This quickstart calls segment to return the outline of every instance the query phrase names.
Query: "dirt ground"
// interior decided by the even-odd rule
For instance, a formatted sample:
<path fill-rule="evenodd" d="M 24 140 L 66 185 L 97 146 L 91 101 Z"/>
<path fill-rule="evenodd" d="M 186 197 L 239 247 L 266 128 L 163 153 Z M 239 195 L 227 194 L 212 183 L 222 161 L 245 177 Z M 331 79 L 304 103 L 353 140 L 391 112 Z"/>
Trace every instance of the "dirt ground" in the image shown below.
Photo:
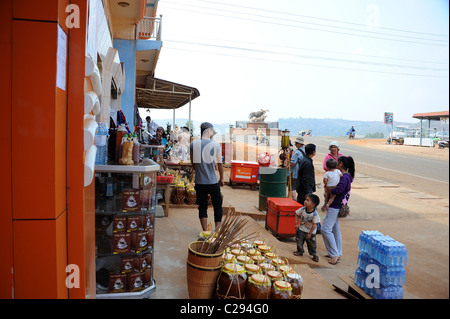
<path fill-rule="evenodd" d="M 358 237 L 362 230 L 378 230 L 406 245 L 408 249 L 408 262 L 406 266 L 406 282 L 404 288 L 404 298 L 408 299 L 423 298 L 449 298 L 449 218 L 448 214 L 449 204 L 448 198 L 438 198 L 367 176 L 358 174 L 352 186 L 352 195 L 351 202 L 352 212 L 350 216 L 341 221 L 341 230 L 343 238 L 343 248 L 344 254 L 339 264 L 332 267 L 324 267 L 320 266 L 314 269 L 318 274 L 330 283 L 346 289 L 339 277 L 344 276 L 352 276 L 355 271 L 359 252 L 357 247 Z M 443 149 L 398 145 L 387 145 L 383 139 L 357 139 L 348 142 L 360 146 L 394 152 L 408 153 L 423 156 L 440 158 L 444 160 L 449 160 L 449 149 Z M 255 211 L 257 200 L 249 197 L 259 196 L 249 190 L 247 193 L 233 192 L 230 201 L 237 205 L 236 209 L 243 211 Z M 264 151 L 273 154 L 278 151 L 251 145 L 243 146 L 238 144 L 237 149 L 241 147 L 245 150 L 244 155 L 237 159 L 251 161 L 253 156 Z M 323 174 L 322 164 L 323 156 L 315 156 L 314 161 L 316 176 L 317 194 L 322 194 L 321 185 Z M 318 238 L 318 249 L 322 264 L 326 251 L 322 239 Z M 284 239 L 285 242 L 295 245 L 292 239 Z M 320 211 L 321 220 L 325 218 L 325 213 Z"/>
<path fill-rule="evenodd" d="M 351 214 L 339 222 L 343 240 L 343 255 L 338 265 L 330 266 L 325 258 L 326 250 L 320 234 L 317 239 L 319 263 L 313 262 L 307 254 L 301 257 L 293 256 L 296 246 L 294 238 L 283 238 L 278 240 L 268 232 L 267 236 L 283 253 L 282 258 L 288 257 L 290 264 L 302 266 L 309 265 L 314 272 L 305 274 L 305 283 L 309 298 L 329 299 L 335 297 L 333 288 L 330 284 L 327 289 L 320 290 L 315 278 L 321 282 L 325 281 L 347 291 L 348 286 L 339 278 L 353 276 L 356 270 L 359 251 L 357 245 L 359 236 L 362 230 L 378 230 L 404 244 L 408 250 L 408 260 L 406 266 L 406 281 L 404 287 L 404 299 L 449 299 L 449 199 L 434 197 L 378 179 L 358 173 L 352 185 L 351 206 Z M 196 208 L 184 209 L 173 209 L 168 217 L 160 219 L 156 234 L 158 239 L 156 251 L 157 262 L 155 272 L 159 287 L 152 298 L 187 298 L 185 271 L 186 248 L 185 243 L 190 241 L 200 232 Z M 258 211 L 259 191 L 250 189 L 248 185 L 235 188 L 225 185 L 222 189 L 224 200 L 224 207 L 233 207 L 241 213 L 258 215 L 258 224 L 264 231 L 265 223 L 265 212 Z M 383 140 L 362 140 L 358 139 L 350 142 L 361 146 L 436 157 L 448 161 L 449 151 L 429 148 L 398 145 L 386 145 Z M 266 151 L 270 154 L 276 154 L 279 150 L 251 145 L 237 145 L 237 149 L 241 148 L 236 160 L 256 161 L 256 154 Z M 323 173 L 322 165 L 323 155 L 314 157 L 317 189 L 317 193 L 320 197 L 323 189 L 321 185 Z M 224 181 L 228 182 L 231 170 L 226 167 Z M 158 278 L 173 278 L 169 285 L 163 285 L 167 281 Z M 172 270 L 184 276 L 179 277 L 173 276 Z M 319 211 L 321 221 L 325 216 L 325 212 Z M 172 287 L 166 290 L 165 286 Z M 303 274 L 300 267 L 299 273 Z"/>

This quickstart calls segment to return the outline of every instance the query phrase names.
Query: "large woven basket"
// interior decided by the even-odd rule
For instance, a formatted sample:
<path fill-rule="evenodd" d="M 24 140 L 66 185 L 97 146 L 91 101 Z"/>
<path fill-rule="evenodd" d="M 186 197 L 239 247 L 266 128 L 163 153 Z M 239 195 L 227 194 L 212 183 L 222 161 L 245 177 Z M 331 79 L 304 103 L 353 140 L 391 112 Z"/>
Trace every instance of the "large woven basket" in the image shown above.
<path fill-rule="evenodd" d="M 216 267 L 221 265 L 223 252 L 212 254 L 206 254 L 199 252 L 199 251 L 203 244 L 209 245 L 203 241 L 196 241 L 190 243 L 188 247 L 188 261 L 196 265 L 204 267 Z"/>
<path fill-rule="evenodd" d="M 190 299 L 208 299 L 212 298 L 215 290 L 216 284 L 217 279 L 221 270 L 221 265 L 214 267 L 204 267 L 193 264 L 187 260 L 187 276 L 188 292 Z"/>

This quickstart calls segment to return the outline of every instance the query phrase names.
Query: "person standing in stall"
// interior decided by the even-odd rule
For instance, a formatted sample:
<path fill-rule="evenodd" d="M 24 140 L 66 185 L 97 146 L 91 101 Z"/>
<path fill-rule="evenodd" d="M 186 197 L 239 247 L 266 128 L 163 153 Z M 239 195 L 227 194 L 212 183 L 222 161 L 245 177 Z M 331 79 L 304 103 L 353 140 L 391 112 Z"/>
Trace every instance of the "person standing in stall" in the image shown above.
<path fill-rule="evenodd" d="M 148 142 L 152 137 L 155 137 L 156 133 L 157 128 L 158 130 L 158 125 L 153 121 L 152 121 L 150 116 L 147 116 L 146 119 L 146 130 L 148 138 L 147 137 Z"/>
<path fill-rule="evenodd" d="M 203 231 L 207 231 L 207 223 L 208 196 L 210 194 L 214 211 L 215 228 L 221 223 L 223 214 L 222 207 L 222 197 L 220 187 L 223 186 L 223 175 L 222 150 L 218 142 L 212 139 L 216 132 L 212 124 L 208 122 L 203 122 L 200 127 L 201 131 L 201 139 L 197 139 L 190 143 L 190 154 L 193 171 L 195 184 L 200 223 Z M 219 174 L 219 180 L 217 177 L 215 167 L 217 162 Z"/>

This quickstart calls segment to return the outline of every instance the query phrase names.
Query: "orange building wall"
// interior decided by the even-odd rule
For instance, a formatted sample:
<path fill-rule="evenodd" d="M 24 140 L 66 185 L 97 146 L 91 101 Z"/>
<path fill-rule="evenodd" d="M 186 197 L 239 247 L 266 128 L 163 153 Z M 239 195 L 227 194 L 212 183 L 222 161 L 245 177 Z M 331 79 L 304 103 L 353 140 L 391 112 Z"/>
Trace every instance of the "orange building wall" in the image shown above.
<path fill-rule="evenodd" d="M 69 120 L 67 126 L 67 142 L 69 146 L 67 150 L 67 199 L 68 221 L 68 263 L 78 265 L 80 269 L 80 287 L 69 289 L 69 298 L 95 298 L 96 289 L 95 270 L 95 187 L 93 181 L 89 187 L 84 188 L 84 142 L 83 138 L 85 77 L 86 35 L 87 7 L 87 0 L 74 0 L 70 2 L 76 4 L 80 10 L 80 28 L 69 29 L 69 56 L 70 54 L 68 77 L 68 116 Z"/>
<path fill-rule="evenodd" d="M 67 0 L 1 0 L 0 5 L 0 66 L 2 70 L 0 74 L 0 102 L 2 106 L 2 116 L 5 120 L 0 127 L 0 133 L 8 138 L 2 139 L 0 163 L 2 167 L 0 178 L 2 210 L 0 210 L 0 223 L 2 227 L 0 234 L 0 298 L 76 298 L 95 297 L 94 183 L 84 188 L 83 128 L 84 80 L 84 62 L 86 39 L 86 17 L 87 0 L 73 0 L 69 2 L 79 5 L 81 16 L 81 28 L 69 30 L 65 25 Z M 67 57 L 66 90 L 56 87 L 58 24 L 68 36 Z M 65 282 L 67 275 L 66 266 L 72 263 L 80 267 L 80 288 L 67 288 Z"/>
<path fill-rule="evenodd" d="M 12 246 L 12 201 L 11 184 L 12 180 L 11 171 L 11 139 L 11 105 L 11 55 L 12 33 L 12 1 L 0 1 L 0 28 L 2 36 L 0 38 L 0 68 L 3 72 L 0 72 L 0 102 L 3 120 L 0 126 L 0 134 L 3 138 L 0 141 L 0 147 L 2 156 L 0 156 L 0 201 L 2 205 L 0 212 L 0 223 L 1 227 L 0 238 L 0 250 L 1 254 L 0 271 L 0 299 L 7 299 L 12 298 L 12 278 L 13 259 Z"/>

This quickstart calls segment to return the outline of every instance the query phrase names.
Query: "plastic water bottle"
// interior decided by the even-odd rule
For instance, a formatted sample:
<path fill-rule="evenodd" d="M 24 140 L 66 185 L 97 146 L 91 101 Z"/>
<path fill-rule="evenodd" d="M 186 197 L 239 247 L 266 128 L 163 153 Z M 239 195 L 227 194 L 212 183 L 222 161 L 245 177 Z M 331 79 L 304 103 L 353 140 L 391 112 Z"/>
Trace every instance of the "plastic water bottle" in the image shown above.
<path fill-rule="evenodd" d="M 97 152 L 95 162 L 96 165 L 106 165 L 108 157 L 107 153 L 108 149 L 108 135 L 109 137 L 108 129 L 106 123 L 99 123 L 99 124 L 96 135 L 95 134 L 95 139 L 94 141 L 97 148 Z"/>

